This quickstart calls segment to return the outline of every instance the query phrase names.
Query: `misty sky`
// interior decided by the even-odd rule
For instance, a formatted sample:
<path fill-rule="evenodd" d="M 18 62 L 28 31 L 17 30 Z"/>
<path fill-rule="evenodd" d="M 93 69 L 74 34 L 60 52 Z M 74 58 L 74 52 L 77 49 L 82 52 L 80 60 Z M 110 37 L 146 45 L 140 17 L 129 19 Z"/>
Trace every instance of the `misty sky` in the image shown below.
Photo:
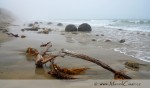
<path fill-rule="evenodd" d="M 150 19 L 150 0 L 0 0 L 0 8 L 5 8 L 11 11 L 17 16 L 22 19 L 44 20 L 45 19 Z"/>

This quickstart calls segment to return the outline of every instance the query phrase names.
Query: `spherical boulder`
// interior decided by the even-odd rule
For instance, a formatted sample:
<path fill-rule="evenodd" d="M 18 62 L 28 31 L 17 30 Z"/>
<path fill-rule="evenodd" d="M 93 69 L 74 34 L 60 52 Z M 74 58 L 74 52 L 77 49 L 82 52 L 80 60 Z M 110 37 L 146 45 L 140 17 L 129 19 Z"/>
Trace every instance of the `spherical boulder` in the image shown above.
<path fill-rule="evenodd" d="M 125 39 L 122 39 L 118 42 L 123 43 L 125 42 Z"/>
<path fill-rule="evenodd" d="M 90 25 L 86 23 L 84 23 L 80 25 L 79 24 L 78 31 L 88 32 L 92 31 L 92 29 Z"/>
<path fill-rule="evenodd" d="M 58 23 L 57 26 L 63 26 L 63 24 L 62 23 Z"/>
<path fill-rule="evenodd" d="M 50 25 L 53 23 L 51 22 L 46 23 L 49 25 Z"/>
<path fill-rule="evenodd" d="M 70 24 L 66 26 L 65 29 L 66 32 L 70 32 L 77 31 L 77 27 L 74 25 L 72 24 Z"/>

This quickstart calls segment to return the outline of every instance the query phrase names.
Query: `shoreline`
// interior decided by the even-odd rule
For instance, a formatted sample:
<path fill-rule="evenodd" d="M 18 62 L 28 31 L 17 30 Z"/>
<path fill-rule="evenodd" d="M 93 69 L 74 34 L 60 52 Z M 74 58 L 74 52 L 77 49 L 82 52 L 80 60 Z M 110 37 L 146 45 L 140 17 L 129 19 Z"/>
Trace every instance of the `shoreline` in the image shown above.
<path fill-rule="evenodd" d="M 0 57 L 2 58 L 0 64 L 0 79 L 55 79 L 53 78 L 47 74 L 48 69 L 46 67 L 44 70 L 35 68 L 34 62 L 31 58 L 27 57 L 26 58 L 25 52 L 28 47 L 32 47 L 41 50 L 41 48 L 39 48 L 40 44 L 50 41 L 52 42 L 53 46 L 50 50 L 55 52 L 61 50 L 62 48 L 66 49 L 90 56 L 98 59 L 109 65 L 113 68 L 119 71 L 120 70 L 124 72 L 135 79 L 150 79 L 149 70 L 148 68 L 150 67 L 147 62 L 144 62 L 135 58 L 122 54 L 111 49 L 115 46 L 125 46 L 124 44 L 116 43 L 116 41 L 111 41 L 113 42 L 108 43 L 103 40 L 95 42 L 90 40 L 93 39 L 94 34 L 90 33 L 82 33 L 74 34 L 55 30 L 58 28 L 62 29 L 65 27 L 51 27 L 54 28 L 49 34 L 38 34 L 37 32 L 33 32 L 29 31 L 21 32 L 21 27 L 17 26 L 13 26 L 11 27 L 10 28 L 10 32 L 19 34 L 20 35 L 26 35 L 27 37 L 23 39 L 19 37 L 20 38 L 15 38 L 11 41 L 5 42 L 3 42 L 3 47 L 0 47 Z M 89 67 L 90 69 L 83 74 L 77 76 L 77 77 L 85 79 L 113 79 L 113 74 L 102 68 L 94 64 L 79 59 L 75 59 L 68 57 L 63 60 L 63 59 L 56 60 L 56 61 L 60 66 L 69 68 L 76 67 Z M 138 71 L 133 71 L 129 69 L 126 68 L 124 64 L 127 61 L 134 61 L 141 64 L 145 64 L 148 66 L 140 66 L 140 70 Z M 97 47 L 99 46 L 106 46 L 104 47 Z M 101 35 L 99 37 L 103 39 Z M 147 75 L 146 77 L 144 76 Z"/>
<path fill-rule="evenodd" d="M 0 24 L 0 43 L 2 43 L 10 40 L 13 39 L 6 34 L 6 33 L 8 30 L 8 25 L 2 24 Z"/>

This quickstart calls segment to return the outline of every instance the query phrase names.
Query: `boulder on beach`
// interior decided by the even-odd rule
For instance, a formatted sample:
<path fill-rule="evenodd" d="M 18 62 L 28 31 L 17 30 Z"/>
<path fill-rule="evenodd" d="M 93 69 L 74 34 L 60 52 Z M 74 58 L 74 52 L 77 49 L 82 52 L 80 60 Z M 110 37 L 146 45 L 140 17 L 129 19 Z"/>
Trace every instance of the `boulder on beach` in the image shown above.
<path fill-rule="evenodd" d="M 35 25 L 31 23 L 27 25 L 29 26 L 30 27 L 34 26 Z"/>
<path fill-rule="evenodd" d="M 38 22 L 34 22 L 34 24 L 38 24 Z"/>
<path fill-rule="evenodd" d="M 118 42 L 123 43 L 125 42 L 125 39 L 122 39 Z"/>
<path fill-rule="evenodd" d="M 70 32 L 77 31 L 77 27 L 75 25 L 71 24 L 70 24 L 66 26 L 65 30 L 66 32 Z"/>
<path fill-rule="evenodd" d="M 112 41 L 108 39 L 106 40 L 104 41 L 106 42 L 110 42 Z"/>
<path fill-rule="evenodd" d="M 99 36 L 99 34 L 94 35 L 97 36 Z"/>
<path fill-rule="evenodd" d="M 124 29 L 117 29 L 121 31 Z"/>
<path fill-rule="evenodd" d="M 88 32 L 92 31 L 92 29 L 90 25 L 86 23 L 84 23 L 80 25 L 79 24 L 78 31 Z"/>
<path fill-rule="evenodd" d="M 63 26 L 63 24 L 62 23 L 58 23 L 57 26 Z"/>
<path fill-rule="evenodd" d="M 49 25 L 53 23 L 51 22 L 46 23 Z"/>
<path fill-rule="evenodd" d="M 23 32 L 28 28 L 24 28 L 20 30 L 22 31 Z"/>
<path fill-rule="evenodd" d="M 25 35 L 21 35 L 21 38 L 25 38 L 26 36 Z"/>
<path fill-rule="evenodd" d="M 104 34 L 101 34 L 101 36 L 104 36 Z"/>
<path fill-rule="evenodd" d="M 92 41 L 98 41 L 96 39 L 92 39 Z"/>

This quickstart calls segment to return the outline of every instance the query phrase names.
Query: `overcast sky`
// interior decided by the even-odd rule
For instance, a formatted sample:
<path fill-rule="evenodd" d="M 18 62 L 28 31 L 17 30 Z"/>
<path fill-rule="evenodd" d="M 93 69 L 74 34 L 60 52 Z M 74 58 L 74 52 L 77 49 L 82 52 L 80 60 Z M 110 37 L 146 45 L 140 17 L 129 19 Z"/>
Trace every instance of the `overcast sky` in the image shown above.
<path fill-rule="evenodd" d="M 31 19 L 35 20 L 52 19 L 150 19 L 150 0 L 0 0 L 0 8 L 5 8 L 11 11 L 17 16 L 22 19 Z"/>

